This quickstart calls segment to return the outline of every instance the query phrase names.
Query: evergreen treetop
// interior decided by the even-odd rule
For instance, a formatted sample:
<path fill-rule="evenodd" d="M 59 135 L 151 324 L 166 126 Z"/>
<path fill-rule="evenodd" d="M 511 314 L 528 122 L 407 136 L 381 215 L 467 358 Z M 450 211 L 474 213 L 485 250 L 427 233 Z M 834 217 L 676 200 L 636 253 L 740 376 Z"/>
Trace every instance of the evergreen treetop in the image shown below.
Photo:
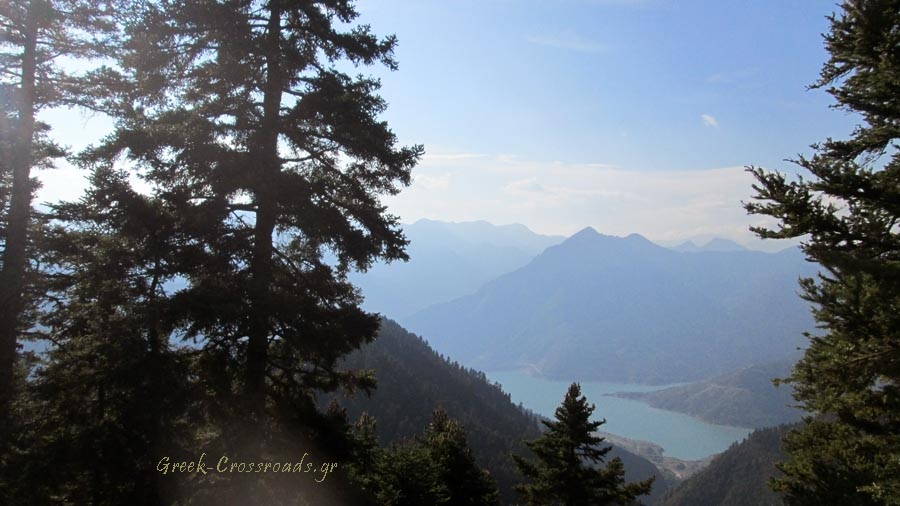
<path fill-rule="evenodd" d="M 499 502 L 499 493 L 494 481 L 487 472 L 479 467 L 468 445 L 465 431 L 459 422 L 449 417 L 443 409 L 439 408 L 433 412 L 431 421 L 422 435 L 387 449 L 379 448 L 375 439 L 374 420 L 364 413 L 355 426 L 354 437 L 358 440 L 357 451 L 351 471 L 354 481 L 360 485 L 378 505 L 415 506 L 422 504 L 441 505 L 497 506 Z"/>
<path fill-rule="evenodd" d="M 97 73 L 97 84 L 116 91 L 103 107 L 118 117 L 116 132 L 82 158 L 87 164 L 103 166 L 127 157 L 133 169 L 153 188 L 154 195 L 180 210 L 183 245 L 172 254 L 189 285 L 178 294 L 186 336 L 201 337 L 208 352 L 226 358 L 229 378 L 223 409 L 231 407 L 251 432 L 266 428 L 271 408 L 291 413 L 297 426 L 318 424 L 313 392 L 373 387 L 370 377 L 336 369 L 338 358 L 374 337 L 378 318 L 359 309 L 360 296 L 345 277 L 351 267 L 366 269 L 376 258 L 403 259 L 405 242 L 396 217 L 388 215 L 379 197 L 396 192 L 410 181 L 410 171 L 423 151 L 420 146 L 401 147 L 380 115 L 387 106 L 377 93 L 378 80 L 350 76 L 338 69 L 340 61 L 361 65 L 381 63 L 392 69 L 395 37 L 377 38 L 367 26 L 350 27 L 357 15 L 352 2 L 345 0 L 313 2 L 179 0 L 147 3 L 131 26 L 116 68 Z"/>
<path fill-rule="evenodd" d="M 763 238 L 802 238 L 802 250 L 824 269 L 817 279 L 801 279 L 802 296 L 811 303 L 821 331 L 808 336 L 811 343 L 788 380 L 794 385 L 796 396 L 805 409 L 819 416 L 786 440 L 789 459 L 782 467 L 785 477 L 776 481 L 788 504 L 900 504 L 900 227 L 900 32 L 900 3 L 896 0 L 846 0 L 841 5 L 841 13 L 830 16 L 831 28 L 824 38 L 829 57 L 814 88 L 825 88 L 837 101 L 836 107 L 861 115 L 863 121 L 846 141 L 829 139 L 815 147 L 815 155 L 796 159 L 801 175 L 797 178 L 753 167 L 749 169 L 757 179 L 755 201 L 745 204 L 749 212 L 774 217 L 777 227 L 752 229 Z"/>
<path fill-rule="evenodd" d="M 640 482 L 626 484 L 624 480 L 624 468 L 619 458 L 612 459 L 604 466 L 600 466 L 611 447 L 600 447 L 604 439 L 594 433 L 606 420 L 590 421 L 591 416 L 595 409 L 581 393 L 580 385 L 574 382 L 569 388 L 561 405 L 555 410 L 555 421 L 543 420 L 547 431 L 537 440 L 526 443 L 538 459 L 534 462 L 514 455 L 516 463 L 528 482 L 518 487 L 524 499 L 528 505 L 561 505 L 570 506 L 607 505 L 632 502 L 636 497 L 650 492 L 653 478 Z"/>

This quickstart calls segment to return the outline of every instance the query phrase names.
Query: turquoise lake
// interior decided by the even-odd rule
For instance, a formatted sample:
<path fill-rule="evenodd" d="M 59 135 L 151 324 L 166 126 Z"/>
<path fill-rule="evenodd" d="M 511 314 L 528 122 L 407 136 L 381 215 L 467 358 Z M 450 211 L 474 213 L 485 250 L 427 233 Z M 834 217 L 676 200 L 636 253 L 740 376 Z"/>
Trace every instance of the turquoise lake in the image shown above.
<path fill-rule="evenodd" d="M 665 455 L 687 460 L 696 460 L 724 450 L 750 433 L 751 429 L 710 424 L 684 414 L 653 408 L 642 402 L 606 396 L 602 394 L 629 391 L 650 391 L 664 388 L 669 385 L 657 386 L 595 382 L 581 382 L 582 392 L 591 403 L 595 404 L 594 419 L 606 419 L 600 430 L 633 439 L 650 441 L 659 445 L 665 449 Z M 556 409 L 572 381 L 559 381 L 531 375 L 523 371 L 486 372 L 489 379 L 502 385 L 504 391 L 510 394 L 512 401 L 551 419 Z"/>

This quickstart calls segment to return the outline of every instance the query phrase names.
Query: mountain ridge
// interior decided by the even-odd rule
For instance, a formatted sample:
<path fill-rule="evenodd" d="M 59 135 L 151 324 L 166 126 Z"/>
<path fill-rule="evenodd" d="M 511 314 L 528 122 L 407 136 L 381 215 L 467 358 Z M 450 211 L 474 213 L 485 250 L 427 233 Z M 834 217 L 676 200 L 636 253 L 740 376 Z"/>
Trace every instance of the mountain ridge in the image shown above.
<path fill-rule="evenodd" d="M 816 271 L 796 248 L 774 253 L 752 251 L 710 252 L 687 255 L 662 247 L 636 234 L 625 237 L 607 236 L 588 226 L 561 243 L 548 248 L 524 266 L 489 281 L 472 294 L 430 306 L 400 321 L 413 330 L 429 337 L 432 347 L 470 366 L 486 370 L 510 369 L 531 363 L 550 376 L 576 372 L 585 379 L 657 384 L 696 381 L 756 363 L 783 359 L 803 343 L 802 332 L 813 328 L 806 305 L 796 295 L 796 279 Z M 607 370 L 597 372 L 587 357 L 605 365 Z M 640 366 L 638 362 L 648 359 L 651 365 Z"/>
<path fill-rule="evenodd" d="M 719 237 L 713 237 L 707 241 L 701 246 L 697 244 L 694 240 L 687 240 L 674 246 L 668 248 L 680 252 L 694 253 L 699 252 L 723 252 L 746 251 L 754 251 L 732 240 Z"/>
<path fill-rule="evenodd" d="M 348 279 L 358 287 L 364 297 L 363 308 L 393 318 L 403 318 L 431 305 L 472 293 L 488 281 L 524 265 L 547 247 L 564 239 L 560 236 L 547 236 L 534 233 L 524 225 L 516 224 L 497 226 L 484 221 L 450 223 L 433 220 L 421 219 L 412 224 L 403 225 L 403 230 L 410 242 L 407 251 L 410 258 L 408 262 L 377 263 L 366 272 L 352 272 Z"/>

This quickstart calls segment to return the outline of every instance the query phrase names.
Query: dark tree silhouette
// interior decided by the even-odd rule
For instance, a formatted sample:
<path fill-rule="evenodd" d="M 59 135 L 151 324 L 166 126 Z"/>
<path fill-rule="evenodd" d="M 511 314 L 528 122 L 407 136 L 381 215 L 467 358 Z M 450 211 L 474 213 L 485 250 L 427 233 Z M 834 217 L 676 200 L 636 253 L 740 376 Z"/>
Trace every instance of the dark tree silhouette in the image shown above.
<path fill-rule="evenodd" d="M 790 179 L 783 174 L 754 168 L 756 201 L 746 204 L 747 211 L 776 218 L 777 227 L 753 229 L 762 238 L 803 238 L 802 251 L 825 270 L 818 278 L 801 280 L 802 296 L 814 304 L 814 315 L 823 332 L 809 336 L 809 347 L 789 378 L 803 407 L 817 416 L 787 438 L 785 448 L 790 458 L 781 467 L 785 476 L 774 483 L 788 504 L 900 504 L 900 310 L 900 155 L 897 148 L 900 137 L 900 3 L 896 0 L 849 0 L 841 3 L 842 13 L 830 17 L 831 29 L 824 37 L 830 56 L 813 88 L 826 88 L 843 110 L 859 113 L 864 121 L 849 140 L 828 140 L 816 147 L 814 156 L 794 161 L 810 179 Z"/>
<path fill-rule="evenodd" d="M 32 168 L 51 165 L 53 160 L 65 153 L 47 137 L 48 126 L 35 120 L 36 114 L 47 107 L 85 103 L 87 83 L 81 77 L 65 71 L 58 62 L 65 59 L 101 57 L 115 30 L 110 2 L 86 0 L 29 0 L 18 2 L 0 1 L 0 186 L 0 243 L 3 249 L 0 270 L 0 426 L 0 447 L 6 442 L 14 393 L 13 371 L 15 366 L 19 336 L 31 321 L 23 315 L 32 301 L 28 260 L 32 250 L 29 231 L 33 226 L 32 199 L 36 186 L 31 173 Z"/>
<path fill-rule="evenodd" d="M 641 482 L 625 484 L 624 468 L 619 458 L 612 459 L 604 467 L 600 467 L 611 447 L 600 447 L 604 439 L 595 435 L 596 429 L 606 421 L 590 421 L 594 408 L 581 393 L 580 385 L 573 382 L 555 413 L 555 421 L 544 421 L 547 430 L 541 437 L 527 444 L 537 458 L 536 463 L 514 455 L 514 459 L 528 482 L 518 487 L 523 498 L 530 505 L 553 505 L 578 506 L 624 504 L 632 502 L 636 497 L 650 493 L 653 478 Z"/>
<path fill-rule="evenodd" d="M 342 413 L 324 410 L 316 403 L 320 392 L 374 388 L 370 374 L 339 369 L 338 359 L 375 337 L 379 317 L 359 309 L 360 296 L 345 277 L 351 268 L 366 269 L 377 259 L 405 259 L 405 242 L 396 217 L 387 214 L 380 197 L 395 193 L 410 181 L 410 171 L 423 152 L 421 146 L 401 147 L 380 115 L 387 105 L 377 94 L 378 80 L 347 75 L 339 66 L 381 64 L 393 69 L 395 37 L 377 38 L 367 26 L 351 26 L 357 15 L 352 1 L 179 1 L 143 3 L 125 27 L 126 35 L 114 67 L 94 72 L 95 87 L 111 91 L 97 106 L 117 119 L 116 132 L 81 157 L 86 166 L 108 170 L 125 158 L 132 173 L 145 181 L 150 196 L 179 217 L 172 233 L 180 238 L 167 259 L 187 285 L 172 297 L 180 336 L 200 343 L 197 377 L 205 393 L 210 426 L 207 448 L 273 458 L 310 449 L 340 459 L 350 454 Z M 295 483 L 263 484 L 263 478 L 223 476 L 234 484 L 218 487 L 231 500 L 294 502 L 301 492 Z"/>

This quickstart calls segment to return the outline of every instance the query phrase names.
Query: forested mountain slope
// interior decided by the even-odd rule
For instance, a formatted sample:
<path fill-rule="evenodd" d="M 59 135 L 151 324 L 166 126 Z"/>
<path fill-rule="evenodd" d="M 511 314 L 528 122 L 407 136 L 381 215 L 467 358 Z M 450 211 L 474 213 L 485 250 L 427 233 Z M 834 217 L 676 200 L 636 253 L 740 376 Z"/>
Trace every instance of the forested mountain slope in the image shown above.
<path fill-rule="evenodd" d="M 490 383 L 482 373 L 461 366 L 444 358 L 430 348 L 421 338 L 406 331 L 394 322 L 384 319 L 377 340 L 351 355 L 345 364 L 350 367 L 374 369 L 377 375 L 378 388 L 370 399 L 360 395 L 341 401 L 353 419 L 364 411 L 376 417 L 378 435 L 382 443 L 395 442 L 421 433 L 436 406 L 443 406 L 450 416 L 461 421 L 468 432 L 469 442 L 481 464 L 487 468 L 496 479 L 506 503 L 516 498 L 513 487 L 520 479 L 510 456 L 514 452 L 523 455 L 527 450 L 522 440 L 537 438 L 540 429 L 536 417 L 513 404 L 499 386 Z M 610 456 L 619 456 L 624 462 L 627 478 L 630 482 L 657 475 L 653 497 L 661 496 L 668 484 L 658 469 L 650 461 L 615 447 Z"/>
<path fill-rule="evenodd" d="M 761 428 L 800 421 L 802 411 L 793 407 L 796 403 L 792 396 L 791 385 L 774 386 L 771 379 L 787 377 L 794 362 L 787 360 L 772 363 L 752 366 L 707 380 L 649 392 L 625 392 L 613 394 L 618 397 L 640 400 L 654 407 L 688 414 L 716 424 L 753 428 Z"/>
<path fill-rule="evenodd" d="M 782 460 L 781 441 L 792 426 L 783 425 L 776 427 L 757 430 L 741 443 L 737 443 L 715 458 L 707 468 L 694 475 L 672 490 L 658 503 L 662 506 L 780 506 L 783 502 L 768 486 L 769 479 L 777 473 L 775 463 Z"/>

